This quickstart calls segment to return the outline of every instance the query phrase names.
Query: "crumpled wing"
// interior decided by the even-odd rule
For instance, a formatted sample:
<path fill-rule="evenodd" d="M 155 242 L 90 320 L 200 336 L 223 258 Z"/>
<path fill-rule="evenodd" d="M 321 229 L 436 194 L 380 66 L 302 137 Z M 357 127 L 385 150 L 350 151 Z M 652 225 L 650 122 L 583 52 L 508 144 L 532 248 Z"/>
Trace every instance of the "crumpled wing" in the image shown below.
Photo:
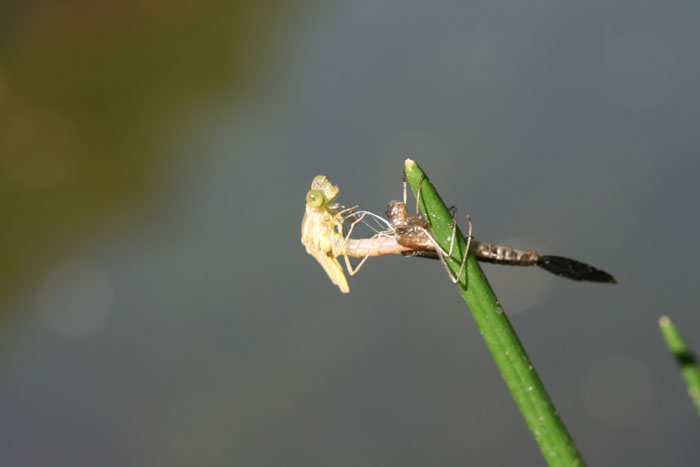
<path fill-rule="evenodd" d="M 307 252 L 313 256 L 321 265 L 333 283 L 338 286 L 343 293 L 349 293 L 350 291 L 346 277 L 340 264 L 332 254 L 320 250 L 312 251 L 311 252 L 307 246 Z"/>

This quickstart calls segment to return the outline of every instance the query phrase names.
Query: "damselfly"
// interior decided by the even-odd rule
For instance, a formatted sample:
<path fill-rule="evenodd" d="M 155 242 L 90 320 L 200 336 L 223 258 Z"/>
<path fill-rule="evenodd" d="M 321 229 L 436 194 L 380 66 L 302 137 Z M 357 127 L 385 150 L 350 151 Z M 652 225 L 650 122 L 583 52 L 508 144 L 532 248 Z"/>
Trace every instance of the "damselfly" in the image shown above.
<path fill-rule="evenodd" d="M 306 196 L 306 209 L 301 231 L 301 242 L 309 253 L 320 263 L 333 283 L 345 294 L 350 291 L 344 271 L 336 257 L 343 255 L 348 274 L 355 275 L 369 257 L 393 254 L 400 254 L 441 260 L 454 282 L 458 282 L 464 269 L 466 258 L 465 254 L 457 277 L 451 274 L 445 262 L 445 257 L 452 258 L 456 228 L 456 211 L 453 211 L 452 237 L 449 250 L 442 249 L 434 238 L 426 221 L 418 215 L 418 204 L 414 216 L 408 215 L 406 204 L 406 185 L 404 179 L 404 196 L 402 202 L 396 201 L 389 203 L 387 214 L 389 220 L 368 211 L 358 211 L 356 205 L 347 209 L 335 200 L 339 190 L 323 174 L 315 177 Z M 471 221 L 469 217 L 469 234 L 467 238 L 467 249 L 480 261 L 502 264 L 526 266 L 537 265 L 554 274 L 576 280 L 600 282 L 617 282 L 611 275 L 597 268 L 571 259 L 558 256 L 542 256 L 533 251 L 524 251 L 471 239 Z M 356 239 L 349 238 L 355 226 L 369 215 L 381 228 L 372 237 Z M 348 257 L 362 258 L 358 265 L 353 268 Z M 347 220 L 351 222 L 348 232 L 344 234 L 343 224 Z M 417 199 L 420 199 L 420 182 Z"/>

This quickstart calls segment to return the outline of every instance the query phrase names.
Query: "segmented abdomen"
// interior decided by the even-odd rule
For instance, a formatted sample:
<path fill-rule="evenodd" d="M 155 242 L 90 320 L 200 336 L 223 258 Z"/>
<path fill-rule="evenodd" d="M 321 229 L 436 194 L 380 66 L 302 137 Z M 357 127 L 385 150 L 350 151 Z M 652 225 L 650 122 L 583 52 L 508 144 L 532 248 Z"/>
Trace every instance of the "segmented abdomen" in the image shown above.
<path fill-rule="evenodd" d="M 525 266 L 532 265 L 536 265 L 538 260 L 538 255 L 535 251 L 525 250 L 519 250 L 512 248 L 480 241 L 472 240 L 470 249 L 477 259 L 481 261 L 499 264 L 521 265 Z"/>

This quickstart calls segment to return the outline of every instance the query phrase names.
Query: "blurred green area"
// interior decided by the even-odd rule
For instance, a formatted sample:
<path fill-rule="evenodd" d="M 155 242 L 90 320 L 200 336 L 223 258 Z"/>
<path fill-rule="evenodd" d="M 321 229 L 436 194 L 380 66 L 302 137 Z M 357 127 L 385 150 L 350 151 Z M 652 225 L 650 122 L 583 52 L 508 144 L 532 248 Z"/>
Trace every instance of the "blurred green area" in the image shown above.
<path fill-rule="evenodd" d="M 274 43 L 276 26 L 283 18 L 285 2 L 114 0 L 93 2 L 75 1 L 31 0 L 4 3 L 0 8 L 0 314 L 7 319 L 7 301 L 26 286 L 34 286 L 29 280 L 42 267 L 76 245 L 117 228 L 126 216 L 145 212 L 153 195 L 158 192 L 159 174 L 174 162 L 167 148 L 177 131 L 177 125 L 199 103 L 225 96 L 230 99 L 250 91 L 270 55 L 269 50 Z"/>

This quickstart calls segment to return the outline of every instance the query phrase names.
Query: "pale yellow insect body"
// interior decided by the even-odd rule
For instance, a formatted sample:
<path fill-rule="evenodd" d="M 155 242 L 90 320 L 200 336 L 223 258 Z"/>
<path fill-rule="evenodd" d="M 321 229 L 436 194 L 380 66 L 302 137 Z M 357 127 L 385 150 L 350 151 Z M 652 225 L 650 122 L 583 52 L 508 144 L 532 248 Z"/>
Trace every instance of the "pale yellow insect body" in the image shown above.
<path fill-rule="evenodd" d="M 320 175 L 315 177 L 311 185 L 311 189 L 306 196 L 306 210 L 301 229 L 301 242 L 305 247 L 307 252 L 319 262 L 333 283 L 338 286 L 343 293 L 349 293 L 350 289 L 344 271 L 335 257 L 339 256 L 343 238 L 342 225 L 343 219 L 341 214 L 352 209 L 338 212 L 339 205 L 334 201 L 339 189 L 330 182 L 326 176 Z"/>

